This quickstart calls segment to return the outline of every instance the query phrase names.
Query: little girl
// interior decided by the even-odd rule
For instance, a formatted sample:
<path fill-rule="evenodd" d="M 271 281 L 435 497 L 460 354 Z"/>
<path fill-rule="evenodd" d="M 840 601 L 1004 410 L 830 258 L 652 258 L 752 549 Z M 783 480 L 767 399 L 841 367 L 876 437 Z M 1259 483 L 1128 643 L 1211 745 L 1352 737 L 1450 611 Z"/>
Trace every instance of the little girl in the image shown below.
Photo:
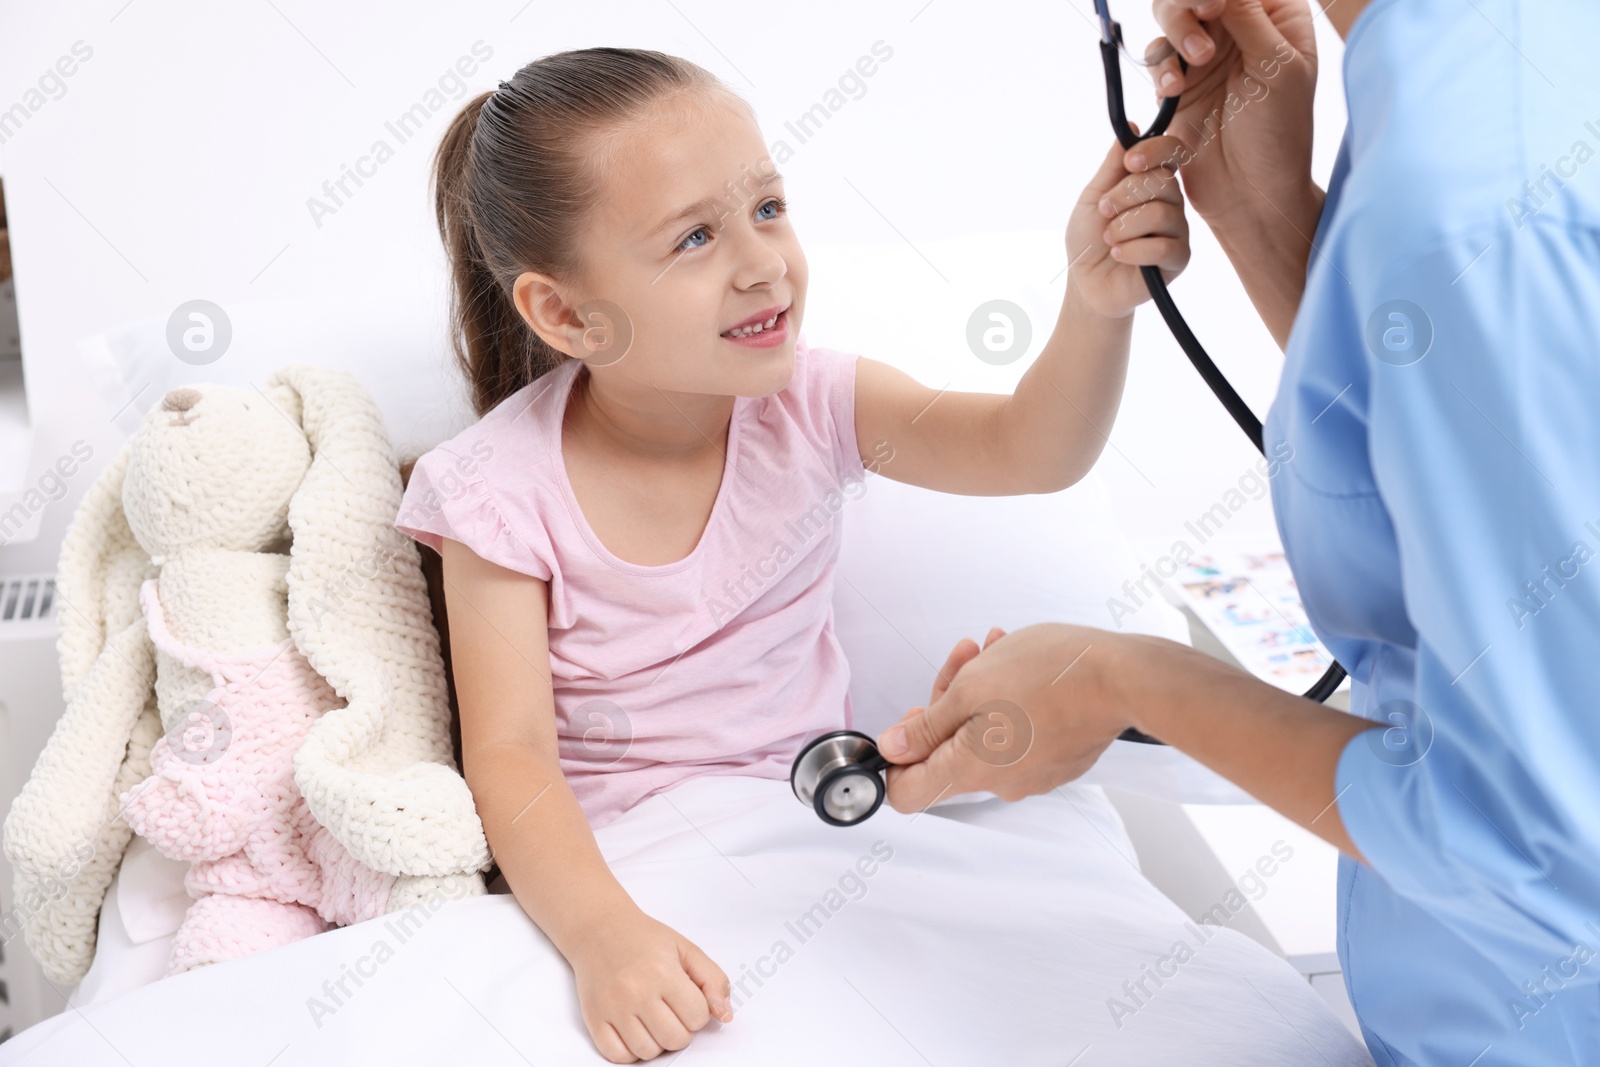
<path fill-rule="evenodd" d="M 469 103 L 453 121 L 435 159 L 436 218 L 452 264 L 455 350 L 480 420 L 416 461 L 395 526 L 441 553 L 461 726 L 462 764 L 498 864 L 519 904 L 571 963 L 589 1035 L 608 1061 L 624 1063 L 683 1048 L 711 1016 L 732 1020 L 728 977 L 692 941 L 640 911 L 607 868 L 592 832 L 651 794 L 703 774 L 787 778 L 796 753 L 812 736 L 851 725 L 847 663 L 834 633 L 831 607 L 844 487 L 869 471 L 938 491 L 975 495 L 1055 492 L 1078 481 L 1097 460 L 1123 391 L 1133 309 L 1148 297 L 1138 264 L 1176 276 L 1190 254 L 1180 195 L 1169 170 L 1130 177 L 1115 146 L 1073 208 L 1066 232 L 1070 277 L 1055 331 L 1011 396 L 935 391 L 880 362 L 806 345 L 801 336 L 809 272 L 775 169 L 749 105 L 702 67 L 655 51 L 595 47 L 543 57 Z M 884 306 L 884 315 L 917 315 L 916 306 Z"/>

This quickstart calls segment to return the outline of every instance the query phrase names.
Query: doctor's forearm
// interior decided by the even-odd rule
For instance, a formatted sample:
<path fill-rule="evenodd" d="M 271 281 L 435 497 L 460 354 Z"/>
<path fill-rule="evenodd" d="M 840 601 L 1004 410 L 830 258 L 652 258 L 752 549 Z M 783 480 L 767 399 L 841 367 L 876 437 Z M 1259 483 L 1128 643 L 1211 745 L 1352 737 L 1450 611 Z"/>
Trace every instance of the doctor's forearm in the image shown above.
<path fill-rule="evenodd" d="M 1279 689 L 1201 651 L 1160 638 L 1129 634 L 1114 681 L 1118 698 L 1137 728 L 1179 749 L 1295 822 L 1323 838 L 1354 858 L 1362 858 L 1344 828 L 1336 802 L 1335 773 L 1348 739 L 1376 724 Z"/>
<path fill-rule="evenodd" d="M 1234 214 L 1232 218 L 1207 220 L 1261 318 L 1281 349 L 1285 349 L 1305 288 L 1305 281 L 1311 257 L 1316 254 L 1312 242 L 1325 200 L 1324 191 L 1313 183 L 1298 204 L 1259 202 L 1253 211 Z"/>

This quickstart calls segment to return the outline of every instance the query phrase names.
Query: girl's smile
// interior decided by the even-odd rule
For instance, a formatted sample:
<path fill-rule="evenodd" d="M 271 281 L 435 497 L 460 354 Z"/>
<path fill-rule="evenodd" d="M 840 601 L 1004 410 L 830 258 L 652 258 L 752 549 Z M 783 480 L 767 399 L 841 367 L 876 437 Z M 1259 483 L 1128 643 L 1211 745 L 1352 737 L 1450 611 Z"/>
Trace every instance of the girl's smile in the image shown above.
<path fill-rule="evenodd" d="M 723 332 L 721 336 L 732 343 L 751 348 L 773 348 L 784 344 L 790 339 L 788 309 L 784 307 L 770 313 L 764 311 L 746 320 L 734 328 Z"/>

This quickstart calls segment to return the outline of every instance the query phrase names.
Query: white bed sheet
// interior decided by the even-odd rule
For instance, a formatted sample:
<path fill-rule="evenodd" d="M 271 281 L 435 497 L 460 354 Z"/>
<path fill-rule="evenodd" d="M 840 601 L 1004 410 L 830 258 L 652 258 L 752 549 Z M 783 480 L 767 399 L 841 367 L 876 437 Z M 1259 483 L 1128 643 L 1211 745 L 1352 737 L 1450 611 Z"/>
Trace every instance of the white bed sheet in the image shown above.
<path fill-rule="evenodd" d="M 785 781 L 710 775 L 651 797 L 596 834 L 611 869 L 642 908 L 701 945 L 745 989 L 732 1024 L 713 1022 L 683 1051 L 657 1060 L 699 1067 L 857 1062 L 924 1067 L 1212 1063 L 1334 1067 L 1372 1062 L 1290 966 L 1240 934 L 1210 926 L 1200 930 L 1141 876 L 1121 822 L 1099 788 L 1076 785 L 1010 805 L 997 800 L 943 804 L 915 816 L 884 809 L 858 827 L 830 828 L 795 800 Z M 582 1023 L 569 967 L 508 894 L 454 901 L 416 916 L 404 940 L 394 915 L 73 1007 L 0 1045 L 0 1065 L 255 1064 L 603 1064 Z M 1158 986 L 1145 975 L 1182 940 L 1193 954 Z M 352 968 L 367 974 L 336 1003 L 323 988 Z M 146 966 L 162 938 L 128 951 L 129 966 Z M 1122 985 L 1142 978 L 1150 996 L 1135 1005 Z M 1108 1003 L 1114 996 L 1137 1009 L 1117 1021 Z M 802 931 L 798 918 L 819 904 L 818 920 Z M 314 1018 L 312 997 L 331 1009 Z"/>

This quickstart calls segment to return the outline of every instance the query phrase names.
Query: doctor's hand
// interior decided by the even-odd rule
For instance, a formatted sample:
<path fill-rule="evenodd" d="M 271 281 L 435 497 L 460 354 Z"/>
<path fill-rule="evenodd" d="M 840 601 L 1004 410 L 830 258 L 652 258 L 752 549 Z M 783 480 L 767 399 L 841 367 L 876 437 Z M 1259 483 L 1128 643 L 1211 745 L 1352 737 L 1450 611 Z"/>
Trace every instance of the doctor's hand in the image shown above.
<path fill-rule="evenodd" d="M 1180 106 L 1167 134 L 1129 149 L 1128 169 L 1136 173 L 1157 164 L 1178 165 L 1188 200 L 1213 229 L 1264 224 L 1276 230 L 1286 217 L 1308 241 L 1320 212 L 1321 192 L 1311 178 L 1312 108 L 1317 69 L 1316 41 L 1308 0 L 1154 0 L 1154 12 L 1165 34 L 1146 49 L 1146 62 L 1167 56 L 1148 71 L 1161 96 L 1181 94 Z M 1187 74 L 1180 68 L 1176 48 L 1190 65 Z"/>
<path fill-rule="evenodd" d="M 1168 283 L 1184 269 L 1190 258 L 1189 232 L 1180 185 L 1174 170 L 1154 166 L 1136 178 L 1125 169 L 1121 144 L 1114 142 L 1101 165 L 1080 196 L 1067 223 L 1066 246 L 1070 266 L 1069 284 L 1095 314 L 1110 319 L 1129 317 L 1138 305 L 1151 298 L 1138 268 L 1144 265 L 1157 266 Z M 1112 192 L 1125 191 L 1117 198 L 1115 210 L 1107 210 Z"/>
<path fill-rule="evenodd" d="M 930 704 L 946 691 L 955 676 L 966 663 L 977 656 L 981 650 L 976 642 L 969 638 L 962 638 L 953 649 L 944 666 L 936 675 L 929 699 Z M 999 638 L 1005 636 L 1005 631 L 999 627 L 992 627 L 986 637 L 982 648 L 986 649 Z M 918 714 L 926 709 L 920 706 L 907 714 Z"/>
<path fill-rule="evenodd" d="M 1048 791 L 1083 774 L 1130 723 L 1115 688 L 1118 633 L 1068 624 L 1044 623 L 1006 633 L 994 630 L 981 653 L 970 640 L 955 647 L 926 709 L 914 709 L 877 739 L 881 754 L 894 765 L 887 772 L 888 801 L 897 812 L 919 812 L 945 796 L 985 790 L 1009 801 Z"/>
<path fill-rule="evenodd" d="M 1165 55 L 1149 72 L 1164 94 L 1181 93 L 1180 105 L 1168 134 L 1133 146 L 1124 158 L 1136 186 L 1149 168 L 1177 165 L 1187 197 L 1218 239 L 1262 319 L 1281 349 L 1286 347 L 1302 299 L 1314 235 L 1327 197 L 1311 176 L 1313 98 L 1316 80 L 1315 36 L 1307 0 L 1154 0 L 1155 13 L 1165 32 L 1145 53 L 1151 62 Z M 1172 48 L 1180 48 L 1190 67 L 1184 73 Z M 1113 207 L 1120 207 L 1129 197 L 1113 194 Z"/>

